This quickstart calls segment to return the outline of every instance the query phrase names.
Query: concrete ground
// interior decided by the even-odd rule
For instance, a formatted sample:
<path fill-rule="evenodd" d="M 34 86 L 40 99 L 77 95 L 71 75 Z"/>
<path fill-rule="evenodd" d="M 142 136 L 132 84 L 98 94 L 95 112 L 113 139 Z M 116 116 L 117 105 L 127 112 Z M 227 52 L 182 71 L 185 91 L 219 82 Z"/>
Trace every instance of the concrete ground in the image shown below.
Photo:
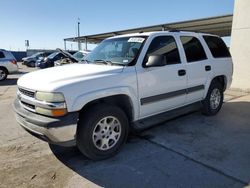
<path fill-rule="evenodd" d="M 8 80 L 0 83 L 0 187 L 100 187 L 117 187 L 121 188 L 146 187 L 154 187 L 158 188 L 163 187 L 214 187 L 248 187 L 250 180 L 250 94 L 236 91 L 227 91 L 225 98 L 226 102 L 218 115 L 213 117 L 207 117 L 198 112 L 186 115 L 180 117 L 142 132 L 137 135 L 130 135 L 128 141 L 119 154 L 107 160 L 95 162 L 87 159 L 74 147 L 66 148 L 50 145 L 33 137 L 27 133 L 16 123 L 11 105 L 14 99 L 16 90 L 16 80 L 22 73 L 10 76 Z M 34 69 L 28 69 L 22 67 L 19 71 L 25 73 Z"/>

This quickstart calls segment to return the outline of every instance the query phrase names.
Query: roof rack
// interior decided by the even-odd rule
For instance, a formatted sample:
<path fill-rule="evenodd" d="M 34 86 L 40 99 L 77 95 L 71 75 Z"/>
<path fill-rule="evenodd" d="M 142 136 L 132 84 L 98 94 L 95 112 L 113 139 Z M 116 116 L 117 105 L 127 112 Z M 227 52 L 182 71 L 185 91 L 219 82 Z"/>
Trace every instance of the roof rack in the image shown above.
<path fill-rule="evenodd" d="M 200 31 L 192 30 L 182 30 L 176 29 L 167 30 L 170 32 L 195 32 L 196 33 Z"/>

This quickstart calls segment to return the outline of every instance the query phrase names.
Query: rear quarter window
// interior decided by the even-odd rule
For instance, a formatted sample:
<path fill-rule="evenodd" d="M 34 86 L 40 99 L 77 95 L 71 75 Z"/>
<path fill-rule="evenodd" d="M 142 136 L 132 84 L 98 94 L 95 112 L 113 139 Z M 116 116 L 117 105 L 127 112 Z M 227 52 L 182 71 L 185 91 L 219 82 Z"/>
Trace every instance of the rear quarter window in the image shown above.
<path fill-rule="evenodd" d="M 203 37 L 211 52 L 214 58 L 222 58 L 231 57 L 230 53 L 226 45 L 222 39 L 218 37 L 212 36 L 203 36 Z"/>

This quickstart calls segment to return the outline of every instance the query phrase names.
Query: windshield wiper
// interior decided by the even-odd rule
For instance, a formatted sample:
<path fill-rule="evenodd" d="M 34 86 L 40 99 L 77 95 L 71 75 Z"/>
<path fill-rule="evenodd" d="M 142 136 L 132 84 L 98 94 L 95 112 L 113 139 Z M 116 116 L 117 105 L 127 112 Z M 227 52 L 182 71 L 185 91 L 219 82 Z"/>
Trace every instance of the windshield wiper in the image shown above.
<path fill-rule="evenodd" d="M 104 60 L 100 59 L 96 59 L 98 60 L 94 60 L 94 62 L 98 63 L 107 64 L 105 65 L 110 65 L 115 64 L 111 61 Z"/>
<path fill-rule="evenodd" d="M 117 63 L 115 63 L 111 61 L 107 60 L 98 59 L 93 61 L 95 63 L 99 63 L 107 65 L 113 65 L 124 66 L 124 65 Z"/>

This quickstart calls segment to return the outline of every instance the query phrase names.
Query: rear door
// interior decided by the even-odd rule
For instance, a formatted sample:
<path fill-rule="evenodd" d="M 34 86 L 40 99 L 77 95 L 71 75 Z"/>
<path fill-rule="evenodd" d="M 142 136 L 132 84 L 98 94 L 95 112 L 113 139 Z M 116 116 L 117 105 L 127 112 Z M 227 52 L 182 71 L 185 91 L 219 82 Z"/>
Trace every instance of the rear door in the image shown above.
<path fill-rule="evenodd" d="M 221 75 L 227 75 L 227 83 L 229 86 L 232 80 L 233 68 L 233 66 L 231 56 L 229 51 L 226 45 L 223 40 L 219 37 L 218 36 L 204 35 L 203 38 L 208 48 L 208 50 L 207 50 L 210 55 L 213 62 L 212 63 L 213 77 Z"/>
<path fill-rule="evenodd" d="M 185 56 L 187 76 L 187 103 L 192 103 L 201 100 L 204 96 L 206 83 L 211 73 L 211 63 L 207 56 L 198 36 L 188 36 L 184 35 L 179 37 L 182 44 Z"/>
<path fill-rule="evenodd" d="M 175 38 L 172 36 L 156 36 L 152 41 L 148 49 L 144 59 L 143 68 L 137 70 L 138 82 L 138 89 L 140 100 L 140 116 L 141 118 L 160 113 L 168 110 L 174 108 L 181 106 L 185 103 L 186 94 L 186 90 L 187 79 L 185 69 L 185 65 L 181 61 L 181 60 Z M 159 67 L 145 67 L 147 60 L 150 55 L 164 55 L 166 60 L 166 65 Z"/>

